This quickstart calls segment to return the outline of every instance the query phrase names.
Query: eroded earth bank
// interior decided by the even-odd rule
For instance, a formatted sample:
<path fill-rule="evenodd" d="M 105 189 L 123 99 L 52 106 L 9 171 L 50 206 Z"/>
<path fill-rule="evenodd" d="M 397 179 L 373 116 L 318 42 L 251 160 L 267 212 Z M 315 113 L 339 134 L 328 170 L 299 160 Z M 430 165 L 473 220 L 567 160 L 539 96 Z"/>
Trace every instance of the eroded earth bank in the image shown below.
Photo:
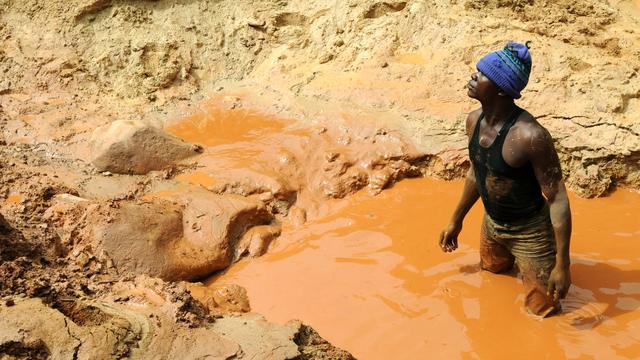
<path fill-rule="evenodd" d="M 518 356 L 534 351 L 533 345 L 496 353 L 489 337 L 477 336 L 500 324 L 530 329 L 554 356 L 625 358 L 640 357 L 638 305 L 638 197 L 627 191 L 640 189 L 640 4 L 636 1 L 451 0 L 447 1 L 145 1 L 91 0 L 53 1 L 0 0 L 0 216 L 0 358 L 109 358 L 336 359 L 362 358 L 416 358 L 429 351 L 445 358 Z M 575 287 L 566 305 L 567 317 L 534 325 L 519 312 L 516 280 L 506 277 L 493 284 L 473 267 L 478 246 L 472 239 L 453 261 L 428 248 L 460 188 L 431 180 L 400 180 L 427 176 L 450 180 L 461 177 L 467 169 L 464 117 L 475 106 L 463 89 L 478 57 L 510 40 L 532 40 L 533 75 L 521 102 L 552 132 L 577 209 L 576 233 L 587 240 L 576 243 Z M 517 323 L 487 322 L 497 310 Z M 492 292 L 509 294 L 494 303 L 486 303 Z M 603 249 L 600 239 L 616 244 Z"/>

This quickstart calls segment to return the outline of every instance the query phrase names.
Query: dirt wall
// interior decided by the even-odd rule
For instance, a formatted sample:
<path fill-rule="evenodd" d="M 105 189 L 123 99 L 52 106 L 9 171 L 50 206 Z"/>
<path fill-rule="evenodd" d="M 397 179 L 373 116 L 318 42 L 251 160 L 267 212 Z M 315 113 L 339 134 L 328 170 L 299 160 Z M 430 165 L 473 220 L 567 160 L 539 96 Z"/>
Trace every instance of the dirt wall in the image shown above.
<path fill-rule="evenodd" d="M 460 91 L 479 56 L 502 46 L 508 39 L 531 40 L 534 63 L 532 78 L 521 104 L 542 120 L 556 138 L 569 185 L 583 196 L 601 196 L 618 184 L 638 188 L 638 114 L 640 87 L 637 77 L 640 70 L 637 8 L 632 1 L 511 1 L 471 0 L 463 1 L 347 2 L 315 1 L 302 3 L 278 1 L 243 2 L 157 1 L 58 1 L 46 2 L 4 0 L 0 26 L 2 79 L 0 93 L 17 97 L 45 92 L 64 92 L 75 101 L 98 96 L 104 104 L 124 101 L 162 112 L 168 103 L 198 99 L 192 94 L 231 85 L 250 88 L 267 97 L 276 111 L 303 114 L 309 119 L 318 114 L 283 106 L 288 102 L 314 103 L 318 107 L 357 107 L 379 112 L 378 117 L 395 117 L 425 152 L 435 156 L 444 167 L 464 139 L 460 127 L 461 115 L 475 105 Z M 13 112 L 33 113 L 33 104 L 5 104 Z M 458 176 L 461 172 L 449 174 L 432 167 L 437 176 Z M 132 115 L 116 111 L 109 108 L 112 117 Z M 66 126 L 86 120 L 71 117 Z M 108 116 L 102 109 L 96 118 Z"/>

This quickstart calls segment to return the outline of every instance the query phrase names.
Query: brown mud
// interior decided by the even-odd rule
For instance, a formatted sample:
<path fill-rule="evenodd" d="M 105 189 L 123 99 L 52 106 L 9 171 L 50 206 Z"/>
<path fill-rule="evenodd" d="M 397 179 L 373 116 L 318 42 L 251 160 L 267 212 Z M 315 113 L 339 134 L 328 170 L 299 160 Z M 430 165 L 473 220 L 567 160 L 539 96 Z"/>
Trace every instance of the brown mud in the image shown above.
<path fill-rule="evenodd" d="M 511 328 L 512 318 L 548 345 L 553 356 L 637 357 L 637 273 L 637 231 L 632 222 L 637 198 L 615 188 L 640 189 L 640 34 L 638 1 L 545 0 L 314 1 L 292 2 L 269 0 L 246 2 L 90 0 L 0 0 L 0 323 L 0 354 L 21 358 L 243 358 L 348 359 L 352 356 L 326 342 L 311 328 L 295 320 L 280 326 L 248 311 L 263 313 L 279 323 L 297 316 L 360 357 L 411 357 L 422 349 L 435 349 L 448 358 L 496 356 L 492 334 Z M 475 268 L 477 211 L 465 226 L 467 244 L 451 258 L 435 251 L 432 232 L 444 222 L 460 185 L 404 179 L 423 175 L 455 180 L 468 170 L 463 117 L 475 106 L 462 89 L 478 57 L 510 40 L 533 40 L 534 74 L 520 104 L 538 117 L 554 136 L 568 186 L 580 197 L 612 196 L 589 203 L 575 197 L 574 286 L 563 316 L 545 322 L 525 321 L 516 278 L 485 275 Z M 536 343 L 507 330 L 514 342 L 536 354 Z M 199 282 L 226 268 L 228 272 L 205 287 Z"/>
<path fill-rule="evenodd" d="M 190 165 L 194 171 L 183 171 L 176 176 L 176 180 L 199 185 L 214 193 L 249 196 L 256 195 L 270 206 L 275 213 L 287 215 L 291 206 L 295 204 L 297 212 L 315 212 L 326 198 L 341 198 L 365 187 L 373 194 L 377 194 L 385 187 L 405 177 L 415 177 L 421 174 L 419 166 L 423 156 L 395 130 L 385 127 L 383 122 L 363 119 L 355 119 L 347 114 L 338 114 L 334 117 L 316 120 L 310 124 L 289 119 L 280 119 L 252 109 L 241 108 L 231 109 L 220 108 L 221 101 L 213 101 L 201 112 L 168 125 L 166 130 L 190 142 L 202 144 L 205 149 L 203 155 Z M 238 105 L 242 100 L 239 96 L 227 97 L 221 100 L 231 101 Z"/>

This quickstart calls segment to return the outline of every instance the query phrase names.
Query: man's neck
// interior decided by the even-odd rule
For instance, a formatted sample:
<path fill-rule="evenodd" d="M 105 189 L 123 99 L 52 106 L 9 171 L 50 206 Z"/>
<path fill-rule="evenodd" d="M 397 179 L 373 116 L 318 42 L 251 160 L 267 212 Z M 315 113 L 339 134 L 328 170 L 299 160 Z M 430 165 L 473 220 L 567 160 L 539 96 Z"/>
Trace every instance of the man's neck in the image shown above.
<path fill-rule="evenodd" d="M 502 123 L 513 113 L 516 105 L 513 100 L 514 99 L 502 97 L 498 99 L 499 100 L 482 103 L 482 109 L 486 123 L 490 125 L 497 125 Z"/>

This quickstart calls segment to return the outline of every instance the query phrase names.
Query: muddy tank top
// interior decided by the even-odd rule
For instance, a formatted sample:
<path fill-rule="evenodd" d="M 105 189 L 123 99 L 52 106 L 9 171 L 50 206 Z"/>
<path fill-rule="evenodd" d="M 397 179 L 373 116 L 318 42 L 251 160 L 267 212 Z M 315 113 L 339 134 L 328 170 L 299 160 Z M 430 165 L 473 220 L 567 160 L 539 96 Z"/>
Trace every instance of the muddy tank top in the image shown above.
<path fill-rule="evenodd" d="M 524 110 L 517 107 L 515 113 L 506 122 L 491 145 L 486 148 L 480 145 L 479 141 L 480 123 L 484 118 L 484 114 L 480 115 L 469 143 L 469 156 L 474 168 L 477 189 L 480 195 L 487 213 L 492 219 L 498 222 L 508 223 L 523 219 L 535 214 L 544 206 L 545 201 L 538 183 L 532 166 L 529 162 L 524 166 L 515 168 L 506 163 L 502 155 L 502 150 L 505 139 L 509 131 Z"/>

